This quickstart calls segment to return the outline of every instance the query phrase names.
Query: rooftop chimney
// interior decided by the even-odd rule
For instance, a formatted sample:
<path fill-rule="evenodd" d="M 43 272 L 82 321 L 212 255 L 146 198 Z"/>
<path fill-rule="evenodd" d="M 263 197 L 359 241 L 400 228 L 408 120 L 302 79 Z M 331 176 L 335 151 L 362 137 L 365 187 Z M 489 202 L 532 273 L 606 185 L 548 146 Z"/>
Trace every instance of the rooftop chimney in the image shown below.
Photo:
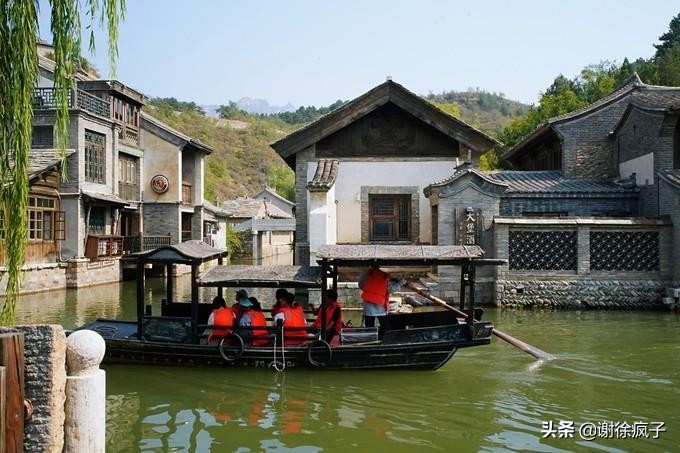
<path fill-rule="evenodd" d="M 390 75 L 386 76 L 386 81 L 392 81 L 392 77 L 393 76 Z"/>

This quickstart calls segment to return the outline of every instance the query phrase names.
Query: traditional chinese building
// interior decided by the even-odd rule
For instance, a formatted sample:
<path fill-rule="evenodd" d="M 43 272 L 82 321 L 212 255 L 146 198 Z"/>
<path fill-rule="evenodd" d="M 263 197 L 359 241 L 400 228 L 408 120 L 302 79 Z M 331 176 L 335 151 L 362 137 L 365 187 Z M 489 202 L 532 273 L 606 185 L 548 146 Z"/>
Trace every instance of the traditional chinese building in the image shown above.
<path fill-rule="evenodd" d="M 314 262 L 314 252 L 321 244 L 348 243 L 416 243 L 482 245 L 487 257 L 506 258 L 509 264 L 477 274 L 481 302 L 513 306 L 621 307 L 626 308 L 661 306 L 669 287 L 680 286 L 680 89 L 644 85 L 636 75 L 611 95 L 583 109 L 547 121 L 505 154 L 516 170 L 486 173 L 476 168 L 479 154 L 498 143 L 480 132 L 442 112 L 399 85 L 389 81 L 272 145 L 296 172 L 297 225 L 296 262 Z M 433 290 L 454 301 L 460 284 L 460 269 L 442 266 L 427 279 Z"/>

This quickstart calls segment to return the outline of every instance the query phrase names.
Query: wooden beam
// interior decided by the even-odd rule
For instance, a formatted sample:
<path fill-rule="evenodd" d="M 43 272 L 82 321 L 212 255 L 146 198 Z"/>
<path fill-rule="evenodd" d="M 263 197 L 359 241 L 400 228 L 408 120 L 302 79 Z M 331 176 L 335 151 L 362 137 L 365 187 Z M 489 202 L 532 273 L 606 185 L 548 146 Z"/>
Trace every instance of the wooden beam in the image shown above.
<path fill-rule="evenodd" d="M 144 302 L 145 284 L 145 264 L 144 260 L 140 259 L 137 262 L 137 280 L 136 291 L 137 325 L 137 331 L 138 339 L 142 341 L 143 333 Z"/>
<path fill-rule="evenodd" d="M 24 424 L 24 334 L 17 332 L 0 334 L 0 363 L 4 368 L 4 383 L 3 394 L 4 404 L 3 425 L 0 430 L 4 430 L 4 451 L 8 453 L 18 453 L 23 452 Z"/>
<path fill-rule="evenodd" d="M 0 453 L 6 453 L 5 425 L 6 397 L 7 393 L 6 378 L 6 369 L 4 366 L 0 366 Z"/>

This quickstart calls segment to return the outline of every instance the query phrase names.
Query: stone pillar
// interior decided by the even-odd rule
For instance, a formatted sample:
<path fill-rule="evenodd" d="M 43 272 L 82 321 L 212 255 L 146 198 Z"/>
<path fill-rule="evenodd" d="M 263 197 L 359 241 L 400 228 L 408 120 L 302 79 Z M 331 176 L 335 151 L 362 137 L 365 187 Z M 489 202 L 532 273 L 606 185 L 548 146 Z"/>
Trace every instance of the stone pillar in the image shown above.
<path fill-rule="evenodd" d="M 586 225 L 577 225 L 577 275 L 580 276 L 586 275 L 590 273 L 590 226 Z"/>
<path fill-rule="evenodd" d="M 64 453 L 77 453 L 84 452 L 97 453 L 105 451 L 105 405 L 106 399 L 105 372 L 98 368 L 105 354 L 105 343 L 103 339 L 98 333 L 88 330 L 81 330 L 73 333 L 67 338 L 66 360 L 68 371 L 66 386 L 66 395 L 64 437 Z"/>
<path fill-rule="evenodd" d="M 32 416 L 24 423 L 24 451 L 31 452 L 61 453 L 63 448 L 64 418 L 64 403 L 66 379 L 65 363 L 66 345 L 66 339 L 63 328 L 58 325 L 31 325 L 27 326 L 18 326 L 15 330 L 24 334 L 24 372 L 25 398 L 32 403 Z M 11 329 L 0 328 L 1 333 Z"/>
<path fill-rule="evenodd" d="M 258 265 L 261 264 L 262 253 L 260 241 L 261 236 L 257 230 L 252 230 L 252 260 L 254 265 Z"/>

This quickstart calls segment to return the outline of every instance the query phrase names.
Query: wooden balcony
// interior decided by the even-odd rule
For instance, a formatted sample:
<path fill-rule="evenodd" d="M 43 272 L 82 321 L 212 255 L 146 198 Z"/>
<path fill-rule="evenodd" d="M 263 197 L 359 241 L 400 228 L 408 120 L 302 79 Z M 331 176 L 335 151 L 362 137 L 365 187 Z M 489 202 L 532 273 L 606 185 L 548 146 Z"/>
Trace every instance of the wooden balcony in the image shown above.
<path fill-rule="evenodd" d="M 88 235 L 85 250 L 85 256 L 92 260 L 96 260 L 104 258 L 118 257 L 123 255 L 124 247 L 124 239 L 122 236 L 104 235 Z"/>
<path fill-rule="evenodd" d="M 98 97 L 92 95 L 82 90 L 69 90 L 67 101 L 69 108 L 78 108 L 103 117 L 110 118 L 110 103 Z M 58 107 L 54 88 L 34 88 L 33 107 L 36 110 L 47 110 L 54 109 Z"/>
<path fill-rule="evenodd" d="M 119 197 L 125 200 L 132 201 L 139 201 L 140 197 L 139 186 L 136 184 L 132 184 L 126 183 L 119 181 L 118 186 L 119 184 Z"/>
<path fill-rule="evenodd" d="M 182 204 L 187 205 L 191 205 L 192 203 L 192 185 L 188 183 L 182 183 Z"/>
<path fill-rule="evenodd" d="M 129 124 L 115 121 L 120 125 L 121 129 L 119 129 L 118 137 L 120 141 L 130 144 L 135 145 L 139 145 L 139 129 L 136 127 Z"/>
<path fill-rule="evenodd" d="M 141 236 L 125 236 L 123 244 L 124 252 L 126 254 L 153 250 L 160 247 L 172 245 L 173 241 L 171 235 L 153 236 L 146 236 L 148 235 Z"/>

